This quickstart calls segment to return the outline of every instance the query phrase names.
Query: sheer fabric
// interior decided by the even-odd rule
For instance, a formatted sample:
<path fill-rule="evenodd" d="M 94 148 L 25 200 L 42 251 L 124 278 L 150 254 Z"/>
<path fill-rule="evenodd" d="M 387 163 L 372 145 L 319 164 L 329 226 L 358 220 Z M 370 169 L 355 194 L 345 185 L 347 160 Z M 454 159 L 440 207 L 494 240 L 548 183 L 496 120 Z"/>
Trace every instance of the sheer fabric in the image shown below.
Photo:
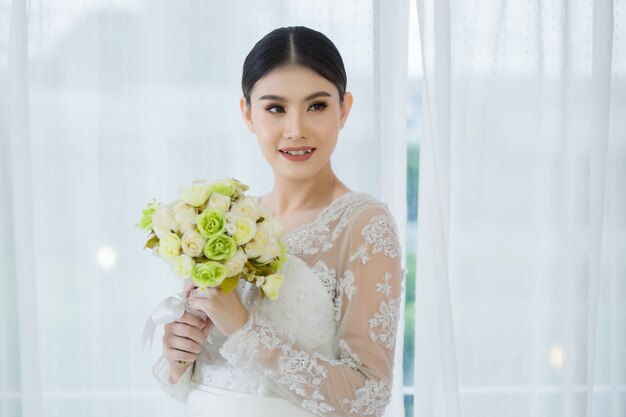
<path fill-rule="evenodd" d="M 581 1 L 491 1 L 417 0 L 424 68 L 423 134 L 420 153 L 415 310 L 415 417 L 622 417 L 626 415 L 626 325 L 626 284 L 626 186 L 626 47 L 625 3 L 608 0 Z"/>
<path fill-rule="evenodd" d="M 261 299 L 258 288 L 243 280 L 237 289 L 250 314 L 248 322 L 239 331 L 227 338 L 213 328 L 194 367 L 190 367 L 176 384 L 168 384 L 168 364 L 161 356 L 155 365 L 154 373 L 163 389 L 179 401 L 186 401 L 189 392 L 199 384 L 262 396 L 283 398 L 315 414 L 332 416 L 365 415 L 382 416 L 391 397 L 395 346 L 403 281 L 403 273 L 397 223 L 386 205 L 365 193 L 348 192 L 338 197 L 317 216 L 316 220 L 284 236 L 288 247 L 288 260 L 284 266 L 285 282 L 279 300 Z"/>

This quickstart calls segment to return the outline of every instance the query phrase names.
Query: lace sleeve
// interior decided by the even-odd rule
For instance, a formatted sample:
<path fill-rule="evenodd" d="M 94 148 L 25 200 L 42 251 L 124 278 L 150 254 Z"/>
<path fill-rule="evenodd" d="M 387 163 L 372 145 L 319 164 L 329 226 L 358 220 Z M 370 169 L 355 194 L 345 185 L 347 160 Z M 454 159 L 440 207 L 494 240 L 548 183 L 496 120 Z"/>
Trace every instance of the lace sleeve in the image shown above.
<path fill-rule="evenodd" d="M 283 397 L 316 414 L 325 416 L 382 415 L 391 398 L 393 363 L 402 287 L 401 250 L 398 239 L 397 223 L 385 205 L 378 203 L 367 207 L 354 216 L 344 247 L 339 249 L 343 260 L 340 265 L 341 277 L 337 284 L 336 312 L 338 321 L 337 348 L 340 358 L 329 358 L 302 348 L 287 334 L 256 322 L 253 313 L 244 327 L 227 339 L 220 352 L 229 362 L 263 378 Z"/>
<path fill-rule="evenodd" d="M 171 384 L 169 381 L 170 370 L 169 369 L 169 362 L 162 356 L 160 356 L 153 366 L 152 373 L 159 383 L 159 387 L 171 397 L 181 402 L 186 402 L 188 394 L 191 388 L 190 384 L 191 378 L 195 364 L 195 362 L 187 368 L 185 372 L 175 384 Z"/>

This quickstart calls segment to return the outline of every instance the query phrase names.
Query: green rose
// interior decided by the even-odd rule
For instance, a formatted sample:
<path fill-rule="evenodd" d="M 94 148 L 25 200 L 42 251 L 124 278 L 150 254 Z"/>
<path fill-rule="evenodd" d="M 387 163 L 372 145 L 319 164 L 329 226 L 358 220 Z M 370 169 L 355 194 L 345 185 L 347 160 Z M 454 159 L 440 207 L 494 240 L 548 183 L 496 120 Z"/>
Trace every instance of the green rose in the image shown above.
<path fill-rule="evenodd" d="M 224 234 L 220 234 L 212 237 L 206 243 L 204 247 L 204 252 L 205 256 L 209 259 L 216 260 L 220 260 L 227 259 L 233 256 L 237 249 L 237 245 L 234 239 Z"/>
<path fill-rule="evenodd" d="M 147 207 L 142 210 L 142 217 L 140 221 L 135 225 L 146 231 L 149 231 L 152 227 L 152 216 L 156 210 L 160 208 L 159 204 L 152 202 L 147 205 Z"/>
<path fill-rule="evenodd" d="M 219 210 L 214 208 L 208 207 L 200 214 L 196 220 L 197 229 L 205 238 L 209 238 L 213 236 L 221 233 L 225 230 L 227 221 L 223 213 Z"/>
<path fill-rule="evenodd" d="M 220 180 L 214 182 L 210 184 L 209 188 L 212 193 L 218 193 L 228 197 L 231 197 L 237 190 L 236 185 L 232 181 L 228 180 Z"/>
<path fill-rule="evenodd" d="M 215 287 L 220 285 L 226 277 L 227 273 L 227 268 L 219 262 L 213 261 L 207 261 L 209 262 L 199 263 L 194 266 L 191 276 L 191 280 L 201 289 L 205 289 L 208 287 Z"/>

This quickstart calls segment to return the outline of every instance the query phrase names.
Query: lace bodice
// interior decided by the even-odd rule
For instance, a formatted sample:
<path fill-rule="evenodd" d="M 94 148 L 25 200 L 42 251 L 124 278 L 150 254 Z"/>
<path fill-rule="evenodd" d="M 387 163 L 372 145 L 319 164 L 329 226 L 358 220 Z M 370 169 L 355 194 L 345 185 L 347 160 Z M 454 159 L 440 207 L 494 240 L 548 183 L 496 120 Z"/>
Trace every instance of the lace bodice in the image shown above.
<path fill-rule="evenodd" d="M 284 236 L 288 249 L 288 256 L 283 271 L 285 281 L 278 300 L 262 299 L 258 288 L 243 279 L 236 289 L 249 312 L 249 321 L 228 339 L 215 328 L 211 331 L 197 359 L 176 384 L 169 384 L 168 362 L 161 356 L 152 370 L 163 388 L 170 396 L 184 402 L 194 382 L 240 392 L 286 399 L 316 414 L 330 416 L 367 415 L 381 416 L 390 399 L 395 344 L 404 272 L 401 268 L 401 249 L 398 238 L 397 224 L 387 206 L 366 193 L 348 192 L 338 197 L 320 212 L 315 220 Z"/>

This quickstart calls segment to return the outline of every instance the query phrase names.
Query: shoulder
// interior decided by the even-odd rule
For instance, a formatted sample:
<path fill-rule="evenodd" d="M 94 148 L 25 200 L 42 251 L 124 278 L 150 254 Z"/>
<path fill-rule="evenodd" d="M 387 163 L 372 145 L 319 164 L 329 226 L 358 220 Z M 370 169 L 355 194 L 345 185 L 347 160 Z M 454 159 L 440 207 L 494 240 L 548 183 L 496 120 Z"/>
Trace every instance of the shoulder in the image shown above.
<path fill-rule="evenodd" d="M 374 219 L 381 219 L 383 218 L 392 222 L 397 225 L 397 223 L 388 205 L 367 193 L 357 193 L 358 195 L 355 199 L 354 203 L 355 203 L 351 214 L 352 224 L 353 227 L 363 226 L 369 223 Z"/>
<path fill-rule="evenodd" d="M 389 242 L 398 241 L 398 224 L 388 205 L 374 197 L 366 193 L 360 193 L 362 196 L 352 213 L 350 222 L 348 226 L 347 231 L 353 239 L 364 239 L 369 243 L 374 244 L 378 241 L 385 240 Z"/>

